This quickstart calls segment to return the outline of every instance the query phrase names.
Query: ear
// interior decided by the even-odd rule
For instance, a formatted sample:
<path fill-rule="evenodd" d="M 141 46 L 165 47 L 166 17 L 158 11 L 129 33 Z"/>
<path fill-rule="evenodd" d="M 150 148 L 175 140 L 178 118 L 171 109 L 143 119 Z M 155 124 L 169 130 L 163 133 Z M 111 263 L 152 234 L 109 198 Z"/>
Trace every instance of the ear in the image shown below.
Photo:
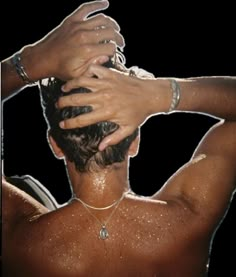
<path fill-rule="evenodd" d="M 61 147 L 60 149 L 57 144 L 51 135 L 48 132 L 48 138 L 50 146 L 55 156 L 59 159 L 60 159 L 64 158 L 64 154 L 62 150 L 61 151 Z"/>
<path fill-rule="evenodd" d="M 140 132 L 135 139 L 131 144 L 129 149 L 128 154 L 130 157 L 134 157 L 138 154 L 140 141 Z"/>

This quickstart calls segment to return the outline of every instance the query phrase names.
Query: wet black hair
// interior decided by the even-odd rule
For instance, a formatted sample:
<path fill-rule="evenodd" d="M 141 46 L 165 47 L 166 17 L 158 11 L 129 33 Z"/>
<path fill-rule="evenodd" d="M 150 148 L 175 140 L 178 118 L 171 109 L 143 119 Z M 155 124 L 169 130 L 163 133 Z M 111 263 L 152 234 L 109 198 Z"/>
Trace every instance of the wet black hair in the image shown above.
<path fill-rule="evenodd" d="M 100 122 L 86 127 L 71 129 L 64 129 L 60 128 L 59 124 L 62 120 L 72 118 L 82 114 L 91 112 L 92 108 L 88 106 L 66 107 L 62 109 L 58 109 L 55 104 L 61 96 L 65 95 L 61 89 L 64 82 L 55 78 L 49 78 L 45 85 L 45 80 L 40 83 L 40 90 L 41 102 L 43 109 L 45 118 L 48 124 L 49 133 L 63 152 L 67 159 L 75 164 L 76 169 L 80 172 L 85 172 L 94 170 L 94 168 L 104 168 L 110 165 L 124 161 L 125 157 L 132 142 L 136 137 L 138 133 L 138 130 L 115 145 L 107 147 L 104 151 L 99 151 L 98 147 L 103 138 L 116 131 L 119 127 L 118 125 L 112 122 Z M 80 87 L 69 92 L 67 95 L 79 93 L 91 93 L 91 91 L 85 88 Z M 113 63 L 110 61 L 104 65 L 107 67 L 114 67 Z"/>

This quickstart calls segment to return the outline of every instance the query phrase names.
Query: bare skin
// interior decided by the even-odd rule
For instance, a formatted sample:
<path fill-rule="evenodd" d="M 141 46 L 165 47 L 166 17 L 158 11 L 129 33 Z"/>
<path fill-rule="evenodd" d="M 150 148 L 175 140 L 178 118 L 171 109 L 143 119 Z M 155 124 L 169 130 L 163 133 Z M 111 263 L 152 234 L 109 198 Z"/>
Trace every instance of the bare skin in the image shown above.
<path fill-rule="evenodd" d="M 3 232 L 3 251 L 6 276 L 13 276 L 17 272 L 19 276 L 119 276 L 178 276 L 185 277 L 204 276 L 206 272 L 210 245 L 214 232 L 224 216 L 230 203 L 235 186 L 236 174 L 235 162 L 236 158 L 236 130 L 234 120 L 220 123 L 209 131 L 194 153 L 192 159 L 171 177 L 157 193 L 151 197 L 145 198 L 128 195 L 124 199 L 107 225 L 110 237 L 104 241 L 98 238 L 98 234 L 101 227 L 95 219 L 79 202 L 73 202 L 51 213 L 30 197 L 8 184 L 3 182 L 3 221 L 5 222 Z M 76 171 L 73 164 L 67 162 L 68 172 L 76 195 L 89 204 L 98 207 L 109 205 L 119 198 L 128 187 L 128 156 L 125 161 L 95 173 L 85 173 L 81 174 Z M 229 118 L 234 118 L 235 114 L 225 104 L 214 108 L 222 114 L 230 114 Z M 99 220 L 104 221 L 109 217 L 111 210 L 102 212 L 91 211 Z M 132 143 L 129 152 L 130 156 L 135 155 L 138 147 L 138 139 Z M 55 152 L 59 157 L 63 156 L 62 151 L 56 146 L 52 139 L 51 143 Z M 235 101 L 235 94 L 227 90 L 231 98 L 231 102 Z M 183 97 L 181 105 L 187 105 Z"/>
<path fill-rule="evenodd" d="M 54 211 L 50 211 L 25 193 L 3 180 L 2 192 L 3 196 L 3 254 L 4 276 L 153 276 L 194 277 L 205 276 L 210 245 L 213 234 L 226 212 L 235 188 L 236 172 L 236 117 L 235 78 L 201 78 L 197 80 L 178 80 L 182 90 L 179 110 L 203 112 L 226 119 L 209 131 L 194 153 L 192 159 L 171 177 L 155 195 L 145 198 L 129 194 L 124 198 L 107 224 L 110 237 L 104 240 L 97 238 L 101 227 L 92 215 L 77 200 Z M 72 74 L 75 68 L 69 69 L 66 74 L 56 70 L 58 77 L 63 76 L 65 80 L 70 80 L 65 87 L 65 91 L 81 85 L 88 87 L 96 93 L 83 96 L 66 96 L 59 101 L 58 106 L 90 104 L 94 110 L 89 114 L 64 123 L 64 128 L 84 126 L 100 120 L 112 120 L 120 125 L 120 129 L 101 144 L 101 150 L 125 137 L 152 115 L 167 111 L 171 100 L 171 92 L 168 79 L 142 80 L 95 66 L 90 66 L 84 77 L 77 78 Z M 94 173 L 80 173 L 76 171 L 73 164 L 66 161 L 70 181 L 77 196 L 90 205 L 101 207 L 108 205 L 119 199 L 128 188 L 128 169 L 129 157 L 137 154 L 138 139 L 132 143 L 125 161 Z M 11 83 L 6 70 L 6 96 L 11 95 L 16 89 L 20 89 L 23 85 L 17 76 L 9 75 L 15 80 Z M 105 211 L 91 211 L 102 222 L 107 220 L 113 209 Z M 41 79 L 43 70 L 34 71 L 29 64 L 29 76 L 35 80 Z M 51 138 L 51 144 L 56 155 L 62 159 L 64 155 Z M 78 75 L 85 71 L 88 65 L 85 61 L 86 66 L 79 70 Z M 99 57 L 108 57 L 100 53 L 93 60 Z M 98 76 L 97 80 L 90 78 L 94 74 Z M 47 69 L 48 74 L 52 75 L 52 70 Z"/>
<path fill-rule="evenodd" d="M 121 34 L 119 25 L 111 18 L 100 13 L 89 17 L 90 14 L 107 8 L 109 4 L 108 1 L 93 1 L 95 2 L 85 3 L 63 20 L 61 24 L 39 41 L 24 47 L 20 50 L 22 63 L 31 81 L 37 81 L 44 78 L 51 77 L 57 77 L 63 80 L 68 80 L 80 76 L 87 68 L 91 63 L 102 64 L 115 54 L 117 47 L 124 47 L 124 40 Z M 25 87 L 25 85 L 21 78 L 17 75 L 16 71 L 11 61 L 12 56 L 1 62 L 2 72 L 2 84 L 1 89 L 2 99 L 9 97 L 14 93 Z M 105 41 L 110 43 L 101 43 Z"/>
<path fill-rule="evenodd" d="M 92 106 L 93 110 L 91 113 L 61 122 L 61 128 L 73 128 L 86 126 L 101 121 L 111 121 L 117 123 L 120 127 L 116 132 L 104 139 L 100 146 L 100 150 L 117 143 L 132 133 L 137 127 L 141 125 L 150 117 L 159 113 L 167 113 L 170 106 L 172 96 L 172 92 L 170 86 L 169 78 L 143 79 L 128 76 L 115 70 L 109 70 L 101 66 L 91 65 L 82 77 L 71 79 L 63 87 L 65 94 L 72 89 L 80 86 L 89 88 L 93 93 L 85 95 L 64 96 L 58 102 L 58 107 L 85 105 Z M 180 85 L 181 93 L 181 100 L 176 110 L 198 112 L 204 113 L 228 120 L 235 120 L 236 116 L 236 108 L 235 87 L 236 77 L 218 76 L 220 77 L 200 77 L 181 79 L 176 79 Z M 131 108 L 134 104 L 137 108 Z M 97 78 L 90 78 L 95 75 Z"/>
<path fill-rule="evenodd" d="M 200 219 L 205 222 L 200 216 L 176 201 L 161 201 L 137 197 L 129 195 L 123 200 L 113 217 L 107 226 L 110 236 L 104 241 L 98 238 L 99 225 L 77 201 L 55 212 L 49 213 L 45 208 L 41 207 L 25 194 L 19 202 L 20 193 L 12 198 L 12 194 L 16 194 L 16 188 L 11 189 L 15 192 L 10 193 L 11 187 L 4 184 L 4 197 L 5 201 L 4 209 L 9 208 L 6 203 L 9 199 L 17 205 L 17 209 L 29 214 L 22 216 L 18 212 L 15 217 L 11 216 L 12 224 L 4 227 L 5 236 L 3 242 L 5 276 L 187 276 L 202 276 L 206 269 L 209 243 L 209 234 L 203 238 L 201 232 L 202 225 L 198 223 Z M 101 219 L 108 217 L 110 212 L 97 212 L 96 216 Z M 30 220 L 35 213 L 42 215 L 30 223 Z M 10 208 L 14 209 L 11 204 Z M 10 266 L 14 263 L 14 267 Z"/>

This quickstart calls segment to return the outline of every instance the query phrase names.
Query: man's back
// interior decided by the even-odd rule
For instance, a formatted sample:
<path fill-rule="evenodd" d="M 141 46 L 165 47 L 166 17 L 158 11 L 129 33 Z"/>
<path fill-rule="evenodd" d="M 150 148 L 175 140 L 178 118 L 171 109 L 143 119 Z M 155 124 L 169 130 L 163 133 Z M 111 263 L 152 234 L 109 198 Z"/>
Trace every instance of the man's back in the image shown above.
<path fill-rule="evenodd" d="M 18 211 L 21 211 L 21 217 L 6 225 L 3 235 L 5 267 L 5 276 L 119 276 L 203 276 L 206 271 L 211 234 L 211 229 L 208 233 L 204 227 L 206 223 L 203 218 L 181 203 L 171 201 L 165 202 L 137 196 L 129 194 L 124 198 L 106 226 L 110 236 L 105 240 L 98 238 L 101 227 L 94 217 L 78 202 L 74 202 L 55 211 L 51 212 L 35 203 L 30 204 L 31 198 L 17 190 L 13 193 L 16 188 L 11 187 L 9 192 L 8 186 L 2 191 L 12 195 L 12 201 L 17 202 Z M 105 211 L 91 211 L 101 222 L 106 221 L 111 214 L 111 210 Z M 8 213 L 8 219 L 12 216 Z"/>

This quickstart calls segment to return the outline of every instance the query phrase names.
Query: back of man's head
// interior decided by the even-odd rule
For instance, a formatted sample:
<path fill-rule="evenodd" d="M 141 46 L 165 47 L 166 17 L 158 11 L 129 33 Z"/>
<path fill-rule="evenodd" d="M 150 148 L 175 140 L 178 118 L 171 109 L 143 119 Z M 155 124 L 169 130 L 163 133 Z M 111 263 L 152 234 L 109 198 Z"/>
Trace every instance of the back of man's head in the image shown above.
<path fill-rule="evenodd" d="M 66 107 L 62 109 L 56 109 L 56 103 L 61 96 L 66 94 L 62 92 L 61 87 L 64 83 L 64 82 L 58 79 L 49 79 L 46 84 L 41 83 L 40 87 L 41 103 L 44 110 L 44 115 L 48 124 L 49 130 L 49 134 L 55 141 L 57 145 L 63 152 L 65 156 L 69 161 L 74 163 L 77 170 L 81 172 L 91 171 L 98 168 L 104 168 L 115 163 L 124 161 L 130 146 L 132 142 L 138 134 L 137 130 L 129 136 L 116 145 L 110 146 L 103 151 L 99 151 L 98 147 L 103 138 L 112 133 L 120 127 L 116 124 L 111 122 L 101 122 L 81 128 L 69 129 L 61 129 L 59 124 L 62 120 L 72 118 L 92 111 L 91 106 Z M 79 88 L 71 91 L 67 95 L 79 93 L 91 93 L 87 88 Z M 106 66 L 110 67 L 114 67 L 110 61 Z"/>

